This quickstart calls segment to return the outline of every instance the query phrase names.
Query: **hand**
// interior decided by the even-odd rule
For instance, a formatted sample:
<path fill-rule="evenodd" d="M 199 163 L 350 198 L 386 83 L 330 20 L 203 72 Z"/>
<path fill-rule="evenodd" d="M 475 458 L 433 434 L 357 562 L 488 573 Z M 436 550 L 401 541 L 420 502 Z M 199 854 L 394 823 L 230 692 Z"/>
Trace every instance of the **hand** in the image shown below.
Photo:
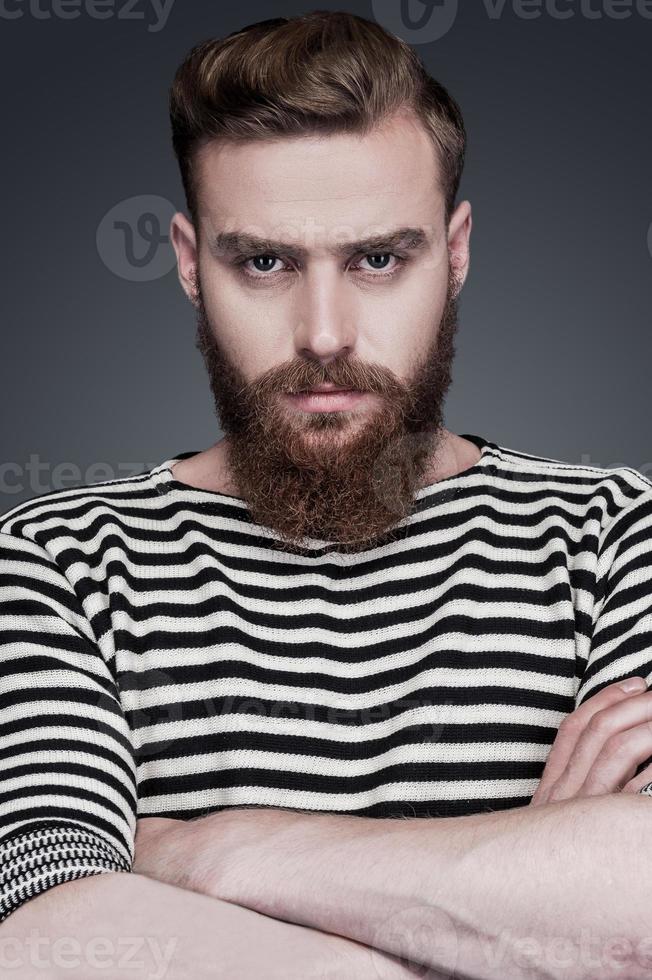
<path fill-rule="evenodd" d="M 529 805 L 534 806 L 579 797 L 586 797 L 623 792 L 635 793 L 652 779 L 652 765 L 648 765 L 638 774 L 637 769 L 652 756 L 652 694 L 643 680 L 641 688 L 633 692 L 623 692 L 619 682 L 605 687 L 562 720 L 537 789 Z"/>

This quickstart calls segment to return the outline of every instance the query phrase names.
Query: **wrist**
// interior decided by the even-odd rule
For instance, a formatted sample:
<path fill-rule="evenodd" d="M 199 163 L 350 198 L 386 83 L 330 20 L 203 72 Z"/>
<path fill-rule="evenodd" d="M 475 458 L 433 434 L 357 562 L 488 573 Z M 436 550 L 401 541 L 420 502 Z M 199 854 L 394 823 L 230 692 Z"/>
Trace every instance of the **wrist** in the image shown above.
<path fill-rule="evenodd" d="M 272 916 L 280 910 L 282 884 L 292 876 L 293 857 L 303 838 L 301 829 L 308 826 L 309 816 L 302 812 L 263 807 L 226 810 L 214 816 L 220 826 L 206 824 L 201 828 L 200 849 L 209 853 L 204 868 L 207 885 L 212 889 L 211 894 L 224 901 L 239 904 Z"/>
<path fill-rule="evenodd" d="M 224 810 L 183 823 L 175 837 L 169 841 L 169 847 L 173 855 L 175 882 L 180 887 L 219 899 L 223 898 L 223 880 L 232 844 L 228 819 L 229 811 Z M 231 900 L 224 897 L 225 902 Z"/>

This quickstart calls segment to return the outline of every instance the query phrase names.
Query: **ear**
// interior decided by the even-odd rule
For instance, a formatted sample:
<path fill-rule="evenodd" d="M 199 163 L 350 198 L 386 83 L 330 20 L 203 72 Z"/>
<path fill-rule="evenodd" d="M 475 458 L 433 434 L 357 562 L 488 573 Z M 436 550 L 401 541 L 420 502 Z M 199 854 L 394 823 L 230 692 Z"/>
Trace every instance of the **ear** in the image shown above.
<path fill-rule="evenodd" d="M 462 201 L 457 207 L 450 219 L 448 231 L 448 247 L 451 270 L 459 284 L 460 291 L 466 279 L 470 262 L 470 236 L 472 225 L 472 217 L 470 201 Z"/>
<path fill-rule="evenodd" d="M 193 305 L 197 306 L 197 293 L 196 278 L 198 263 L 196 235 L 194 226 L 182 212 L 176 212 L 172 218 L 170 228 L 170 238 L 176 254 L 177 262 L 178 277 L 182 287 Z"/>

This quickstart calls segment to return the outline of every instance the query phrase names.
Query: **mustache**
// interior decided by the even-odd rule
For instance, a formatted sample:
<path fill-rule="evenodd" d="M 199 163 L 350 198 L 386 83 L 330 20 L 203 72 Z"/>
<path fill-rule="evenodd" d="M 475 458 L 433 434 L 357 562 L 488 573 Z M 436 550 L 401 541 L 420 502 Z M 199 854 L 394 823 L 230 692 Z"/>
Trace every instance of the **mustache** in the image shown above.
<path fill-rule="evenodd" d="M 319 385 L 331 384 L 341 388 L 390 396 L 402 387 L 387 370 L 371 365 L 365 365 L 349 357 L 336 359 L 325 366 L 314 361 L 297 361 L 268 375 L 261 383 L 263 388 L 293 394 L 301 393 Z"/>

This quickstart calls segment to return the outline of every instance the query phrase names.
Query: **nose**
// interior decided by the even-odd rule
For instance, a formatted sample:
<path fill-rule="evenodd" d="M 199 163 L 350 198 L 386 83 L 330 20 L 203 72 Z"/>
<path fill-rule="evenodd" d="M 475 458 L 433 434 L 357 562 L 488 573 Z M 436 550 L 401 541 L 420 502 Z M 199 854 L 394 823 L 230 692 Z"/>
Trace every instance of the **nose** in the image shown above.
<path fill-rule="evenodd" d="M 351 293 L 352 284 L 341 280 L 341 273 L 329 271 L 322 267 L 305 273 L 305 277 L 298 290 L 294 338 L 296 353 L 303 357 L 317 359 L 324 363 L 352 353 L 356 344 L 355 303 Z"/>

